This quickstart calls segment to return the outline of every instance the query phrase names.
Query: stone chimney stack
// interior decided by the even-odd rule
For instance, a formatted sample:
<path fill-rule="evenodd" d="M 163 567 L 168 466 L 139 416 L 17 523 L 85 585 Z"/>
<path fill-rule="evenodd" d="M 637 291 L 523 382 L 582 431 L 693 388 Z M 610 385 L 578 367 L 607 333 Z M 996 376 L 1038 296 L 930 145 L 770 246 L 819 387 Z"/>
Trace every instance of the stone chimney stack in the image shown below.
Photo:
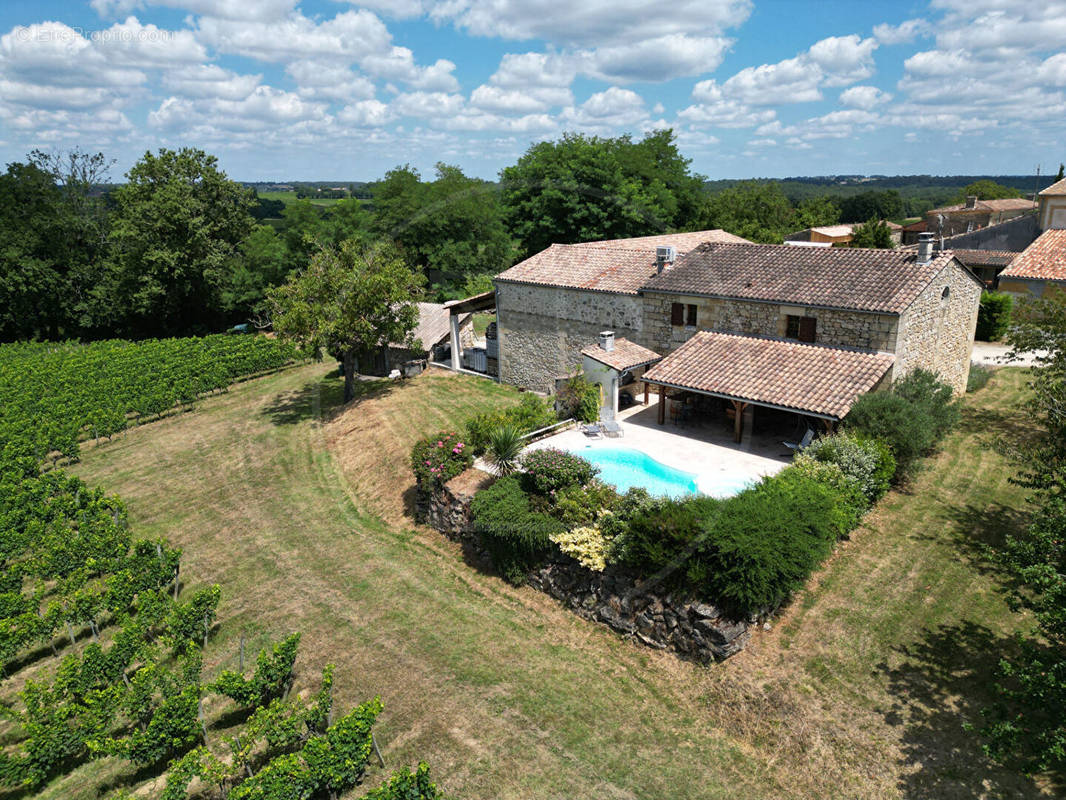
<path fill-rule="evenodd" d="M 917 251 L 917 263 L 922 264 L 929 263 L 932 259 L 935 234 L 929 232 L 919 233 Z"/>
<path fill-rule="evenodd" d="M 599 335 L 599 345 L 601 349 L 607 352 L 613 351 L 615 343 L 615 335 L 614 331 L 601 331 Z"/>

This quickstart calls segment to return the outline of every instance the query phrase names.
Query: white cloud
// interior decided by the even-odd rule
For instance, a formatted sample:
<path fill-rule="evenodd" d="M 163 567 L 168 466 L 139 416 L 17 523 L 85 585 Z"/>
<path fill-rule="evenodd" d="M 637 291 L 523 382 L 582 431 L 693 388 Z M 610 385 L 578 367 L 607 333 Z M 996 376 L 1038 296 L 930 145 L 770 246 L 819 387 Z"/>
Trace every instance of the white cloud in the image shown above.
<path fill-rule="evenodd" d="M 1043 84 L 1053 86 L 1066 86 L 1066 53 L 1059 53 L 1049 58 L 1042 63 L 1037 70 L 1036 78 Z"/>
<path fill-rule="evenodd" d="M 391 106 L 396 115 L 430 119 L 437 119 L 458 113 L 464 106 L 464 101 L 461 95 L 442 92 L 433 92 L 417 91 L 398 95 L 393 101 Z"/>
<path fill-rule="evenodd" d="M 872 38 L 864 39 L 857 35 L 853 34 L 847 36 L 826 38 L 812 45 L 807 54 L 810 60 L 819 66 L 825 73 L 825 86 L 840 86 L 869 78 L 874 74 L 873 53 L 878 47 L 878 41 Z"/>
<path fill-rule="evenodd" d="M 470 95 L 470 105 L 484 110 L 508 114 L 518 113 L 523 114 L 546 111 L 552 107 L 573 105 L 573 93 L 567 88 L 543 87 L 532 87 L 524 90 L 508 89 L 491 85 L 483 85 L 478 87 Z"/>
<path fill-rule="evenodd" d="M 574 124 L 593 131 L 614 130 L 620 127 L 631 127 L 646 120 L 648 115 L 643 98 L 633 91 L 616 87 L 611 87 L 602 92 L 595 93 L 577 107 L 570 107 L 561 111 L 560 120 L 565 124 Z"/>
<path fill-rule="evenodd" d="M 259 131 L 298 122 L 327 119 L 326 108 L 322 103 L 310 102 L 296 94 L 261 84 L 245 98 L 235 100 L 220 98 L 199 102 L 186 98 L 170 97 L 164 100 L 159 107 L 148 115 L 149 125 L 160 129 L 183 130 L 197 124 L 209 125 L 217 129 L 237 131 Z"/>
<path fill-rule="evenodd" d="M 854 86 L 843 91 L 840 96 L 840 102 L 844 105 L 862 109 L 869 110 L 880 104 L 887 102 L 891 99 L 892 95 L 874 86 Z"/>
<path fill-rule="evenodd" d="M 928 35 L 932 28 L 925 19 L 911 19 L 894 26 L 886 23 L 877 25 L 873 28 L 874 37 L 882 44 L 888 46 L 908 43 L 920 36 Z"/>
<path fill-rule="evenodd" d="M 570 85 L 576 77 L 576 68 L 572 59 L 556 54 L 528 52 L 520 54 L 504 54 L 497 70 L 490 78 L 490 84 L 507 88 L 523 89 L 532 86 L 547 87 L 565 87 Z"/>
<path fill-rule="evenodd" d="M 412 51 L 407 48 L 394 46 L 386 53 L 365 56 L 360 62 L 360 66 L 368 73 L 382 79 L 403 81 L 413 88 L 428 91 L 438 91 L 453 92 L 459 90 L 459 84 L 453 74 L 456 65 L 449 60 L 439 59 L 433 65 L 422 67 L 416 65 Z"/>
<path fill-rule="evenodd" d="M 258 20 L 262 21 L 277 20 L 284 17 L 296 7 L 298 0 L 92 0 L 91 7 L 100 15 L 106 17 L 120 16 L 135 10 L 153 6 L 181 9 L 194 14 L 232 20 Z"/>
<path fill-rule="evenodd" d="M 691 95 L 698 102 L 681 110 L 678 114 L 678 118 L 687 123 L 712 127 L 731 128 L 749 127 L 770 122 L 775 118 L 777 112 L 767 109 L 755 109 L 748 105 L 733 99 L 726 98 L 722 88 L 713 78 L 696 84 Z"/>
<path fill-rule="evenodd" d="M 425 12 L 425 3 L 420 0 L 345 0 L 350 4 L 369 9 L 395 19 L 408 19 L 420 16 Z"/>
<path fill-rule="evenodd" d="M 340 123 L 357 127 L 380 127 L 393 121 L 395 117 L 388 105 L 378 100 L 369 99 L 359 101 L 346 106 L 337 114 L 337 119 Z"/>
<path fill-rule="evenodd" d="M 178 95 L 190 98 L 214 98 L 235 100 L 247 97 L 260 83 L 262 75 L 239 74 L 212 64 L 202 64 L 194 66 L 165 71 L 162 80 L 163 87 Z"/>
<path fill-rule="evenodd" d="M 606 81 L 663 81 L 682 76 L 698 75 L 713 71 L 720 65 L 731 40 L 721 37 L 698 37 L 681 34 L 675 34 L 631 43 L 602 47 L 580 54 L 579 61 L 585 74 Z"/>
<path fill-rule="evenodd" d="M 382 21 L 368 10 L 344 12 L 329 20 L 317 23 L 298 12 L 278 21 L 244 21 L 203 16 L 197 20 L 197 37 L 220 53 L 236 54 L 267 62 L 285 62 L 304 59 L 336 59 L 354 61 L 372 55 L 388 54 L 391 49 L 391 36 Z"/>

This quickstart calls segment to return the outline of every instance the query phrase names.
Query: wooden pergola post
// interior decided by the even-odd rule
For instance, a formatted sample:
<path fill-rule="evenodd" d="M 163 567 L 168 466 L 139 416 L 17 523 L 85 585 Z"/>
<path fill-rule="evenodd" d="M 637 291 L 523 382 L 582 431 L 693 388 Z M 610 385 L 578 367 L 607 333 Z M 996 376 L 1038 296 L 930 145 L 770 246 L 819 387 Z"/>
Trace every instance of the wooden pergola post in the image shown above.
<path fill-rule="evenodd" d="M 826 430 L 827 435 L 831 435 L 834 433 L 835 425 L 836 425 L 835 421 L 828 419 L 822 419 Z"/>
<path fill-rule="evenodd" d="M 735 442 L 741 443 L 743 435 L 743 415 L 747 408 L 749 403 L 742 402 L 737 400 L 732 400 L 735 414 Z"/>
<path fill-rule="evenodd" d="M 644 384 L 644 395 L 643 404 L 646 406 L 649 402 L 649 398 L 650 386 L 646 381 Z"/>
<path fill-rule="evenodd" d="M 659 402 L 657 414 L 659 416 L 657 420 L 659 425 L 665 425 L 665 407 L 666 399 L 665 386 L 661 385 L 659 387 Z"/>

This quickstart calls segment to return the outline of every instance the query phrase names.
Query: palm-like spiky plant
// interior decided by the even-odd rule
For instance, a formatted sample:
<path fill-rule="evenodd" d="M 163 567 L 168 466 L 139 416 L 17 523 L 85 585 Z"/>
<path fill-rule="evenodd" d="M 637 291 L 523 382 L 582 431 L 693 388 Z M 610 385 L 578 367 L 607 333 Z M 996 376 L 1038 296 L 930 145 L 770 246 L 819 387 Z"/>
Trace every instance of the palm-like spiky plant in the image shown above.
<path fill-rule="evenodd" d="M 487 451 L 488 460 L 495 468 L 500 475 L 509 475 L 516 471 L 518 467 L 519 456 L 524 446 L 524 441 L 522 435 L 518 429 L 510 425 L 503 425 L 496 428 L 490 433 Z"/>

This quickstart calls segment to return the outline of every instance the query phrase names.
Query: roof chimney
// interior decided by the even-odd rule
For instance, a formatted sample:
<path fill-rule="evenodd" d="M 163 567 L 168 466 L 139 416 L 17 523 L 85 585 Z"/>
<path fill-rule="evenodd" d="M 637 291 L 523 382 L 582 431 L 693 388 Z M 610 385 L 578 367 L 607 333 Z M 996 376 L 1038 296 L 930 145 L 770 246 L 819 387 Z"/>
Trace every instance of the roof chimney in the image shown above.
<path fill-rule="evenodd" d="M 607 352 L 613 351 L 615 342 L 615 335 L 614 331 L 601 331 L 599 334 L 599 345 L 601 349 Z"/>
<path fill-rule="evenodd" d="M 922 264 L 928 263 L 932 260 L 935 235 L 931 232 L 919 233 L 918 239 L 917 254 L 917 263 Z"/>
<path fill-rule="evenodd" d="M 976 195 L 970 195 L 966 197 L 965 209 L 975 209 L 978 198 Z"/>
<path fill-rule="evenodd" d="M 661 245 L 656 247 L 656 257 L 657 273 L 660 274 L 667 268 L 673 264 L 676 260 L 676 248 L 671 245 Z"/>

